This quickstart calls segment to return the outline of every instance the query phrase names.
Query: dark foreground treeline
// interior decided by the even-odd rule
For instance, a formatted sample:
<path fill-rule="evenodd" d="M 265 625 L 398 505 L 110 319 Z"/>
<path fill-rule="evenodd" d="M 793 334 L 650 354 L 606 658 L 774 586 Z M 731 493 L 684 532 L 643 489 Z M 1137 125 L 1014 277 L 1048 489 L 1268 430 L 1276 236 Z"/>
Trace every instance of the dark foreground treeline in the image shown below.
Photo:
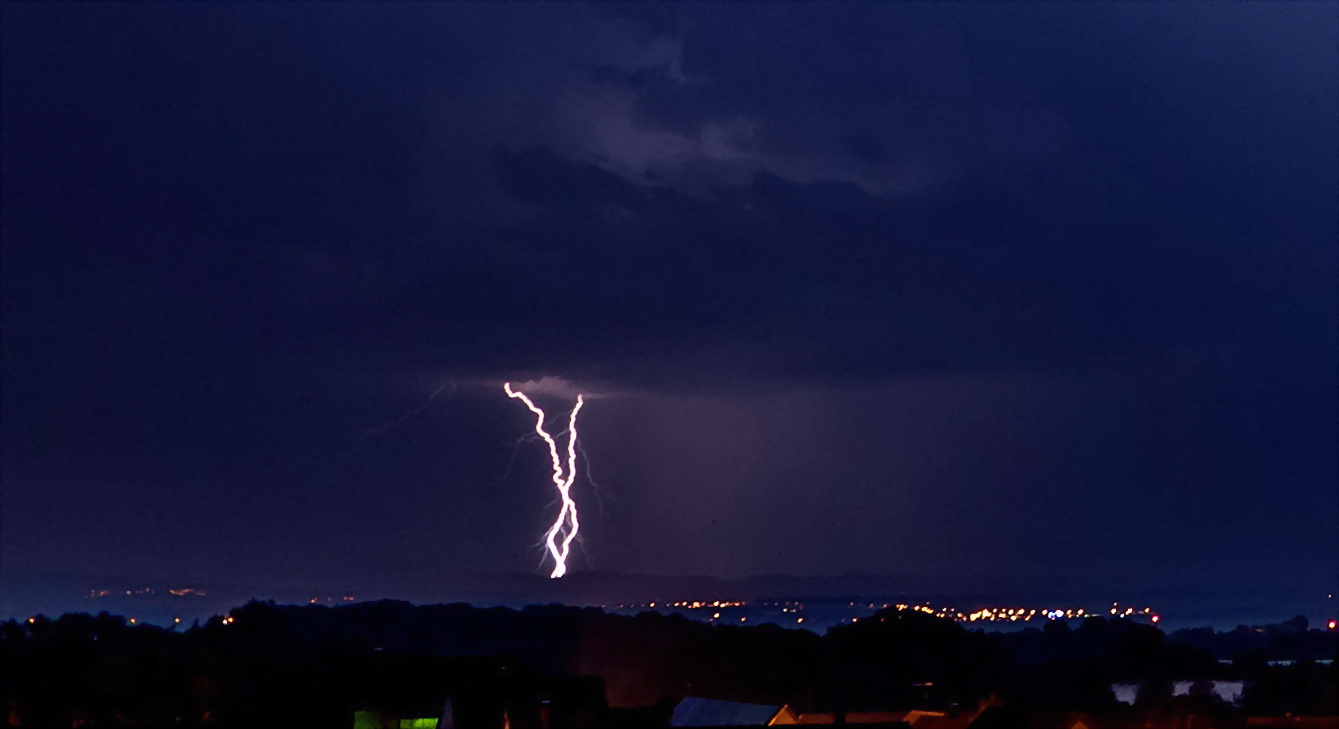
<path fill-rule="evenodd" d="M 1284 667 L 1266 663 L 1276 639 L 1314 655 L 1335 655 L 1337 635 L 1315 630 L 1192 633 L 1193 641 L 1172 642 L 1158 629 L 1124 620 L 1089 619 L 1073 629 L 1061 622 L 1010 634 L 988 634 L 918 612 L 889 610 L 821 635 L 773 626 L 714 626 L 652 613 L 626 618 L 588 609 L 554 606 L 509 610 L 385 601 L 333 608 L 249 603 L 223 618 L 181 632 L 127 622 L 104 613 L 0 624 L 0 690 L 10 726 L 227 726 L 348 727 L 355 710 L 375 710 L 407 716 L 437 716 L 448 693 L 457 697 L 456 724 L 462 729 L 492 729 L 494 713 L 470 704 L 470 696 L 547 692 L 544 724 L 554 727 L 664 726 L 673 697 L 688 695 L 790 706 L 803 713 L 972 708 L 989 699 L 1036 726 L 1072 711 L 1102 717 L 1140 714 L 1218 716 L 1223 726 L 1244 725 L 1247 715 L 1339 715 L 1339 667 L 1304 660 Z M 1189 695 L 1172 697 L 1173 681 L 1242 680 L 1246 688 L 1239 706 L 1228 705 L 1200 685 Z M 1116 702 L 1112 683 L 1144 684 L 1134 707 Z M 608 707 L 647 706 L 641 713 L 610 711 Z M 1237 647 L 1229 664 L 1214 656 Z M 564 696 L 573 707 L 563 719 Z"/>

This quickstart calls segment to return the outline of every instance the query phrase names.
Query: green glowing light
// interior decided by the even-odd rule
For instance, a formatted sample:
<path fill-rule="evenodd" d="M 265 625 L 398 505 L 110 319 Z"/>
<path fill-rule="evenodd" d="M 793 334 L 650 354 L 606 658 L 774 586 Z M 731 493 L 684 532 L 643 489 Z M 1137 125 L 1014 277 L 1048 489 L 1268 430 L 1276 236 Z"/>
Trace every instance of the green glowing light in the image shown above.
<path fill-rule="evenodd" d="M 370 711 L 355 711 L 353 729 L 438 729 L 439 718 L 410 718 L 396 719 L 389 717 L 383 717 L 380 712 Z"/>

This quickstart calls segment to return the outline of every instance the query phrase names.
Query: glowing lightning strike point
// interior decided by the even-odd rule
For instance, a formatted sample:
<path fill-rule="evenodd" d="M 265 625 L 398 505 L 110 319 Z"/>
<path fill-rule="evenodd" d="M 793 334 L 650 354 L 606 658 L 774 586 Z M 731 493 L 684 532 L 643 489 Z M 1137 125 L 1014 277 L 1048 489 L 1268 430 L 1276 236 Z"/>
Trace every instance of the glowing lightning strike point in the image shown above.
<path fill-rule="evenodd" d="M 545 413 L 522 392 L 511 388 L 509 382 L 504 384 L 504 390 L 509 398 L 521 400 L 536 417 L 535 431 L 547 443 L 551 458 L 553 473 L 552 480 L 561 497 L 562 505 L 559 515 L 546 534 L 547 549 L 556 563 L 550 577 L 554 579 L 563 577 L 567 570 L 566 563 L 572 541 L 577 537 L 579 524 L 576 502 L 570 497 L 570 490 L 576 473 L 577 430 L 576 425 L 578 413 L 584 402 L 579 394 L 569 417 L 566 469 L 564 468 L 556 441 L 544 428 Z M 571 523 L 565 531 L 564 523 Z M 562 533 L 561 546 L 558 538 Z"/>

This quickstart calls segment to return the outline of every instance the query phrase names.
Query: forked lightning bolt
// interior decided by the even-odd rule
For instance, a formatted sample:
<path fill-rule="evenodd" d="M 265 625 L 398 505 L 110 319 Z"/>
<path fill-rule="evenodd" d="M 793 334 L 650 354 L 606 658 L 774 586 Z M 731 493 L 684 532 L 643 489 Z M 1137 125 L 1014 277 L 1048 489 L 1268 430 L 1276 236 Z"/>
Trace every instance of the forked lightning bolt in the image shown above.
<path fill-rule="evenodd" d="M 552 480 L 560 495 L 562 504 L 558 517 L 546 534 L 546 547 L 556 563 L 550 577 L 555 579 L 563 577 L 567 571 L 566 561 L 570 551 L 571 544 L 578 534 L 579 526 L 577 506 L 570 494 L 576 471 L 577 437 L 577 416 L 583 404 L 583 397 L 579 394 L 569 417 L 567 452 L 567 461 L 565 469 L 561 459 L 557 442 L 544 428 L 545 412 L 538 407 L 521 391 L 512 389 L 509 382 L 504 384 L 504 390 L 509 398 L 521 400 L 536 417 L 535 431 L 548 444 L 553 470 Z"/>

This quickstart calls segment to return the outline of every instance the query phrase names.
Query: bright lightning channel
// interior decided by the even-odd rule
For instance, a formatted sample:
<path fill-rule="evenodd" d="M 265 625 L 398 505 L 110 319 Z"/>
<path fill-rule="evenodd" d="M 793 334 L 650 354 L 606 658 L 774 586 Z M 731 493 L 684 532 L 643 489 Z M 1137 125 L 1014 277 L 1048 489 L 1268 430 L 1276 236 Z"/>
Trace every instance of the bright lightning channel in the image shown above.
<path fill-rule="evenodd" d="M 577 416 L 583 404 L 583 397 L 579 394 L 569 417 L 567 452 L 567 461 L 565 469 L 561 459 L 557 442 L 544 428 L 545 412 L 538 407 L 521 391 L 512 389 L 508 381 L 503 388 L 509 398 L 521 400 L 536 417 L 535 431 L 548 445 L 553 471 L 552 480 L 561 497 L 562 505 L 559 515 L 546 534 L 546 546 L 556 565 L 550 575 L 552 579 L 562 578 L 567 572 L 566 563 L 572 542 L 577 536 L 579 529 L 577 506 L 569 493 L 576 474 L 577 436 Z"/>

